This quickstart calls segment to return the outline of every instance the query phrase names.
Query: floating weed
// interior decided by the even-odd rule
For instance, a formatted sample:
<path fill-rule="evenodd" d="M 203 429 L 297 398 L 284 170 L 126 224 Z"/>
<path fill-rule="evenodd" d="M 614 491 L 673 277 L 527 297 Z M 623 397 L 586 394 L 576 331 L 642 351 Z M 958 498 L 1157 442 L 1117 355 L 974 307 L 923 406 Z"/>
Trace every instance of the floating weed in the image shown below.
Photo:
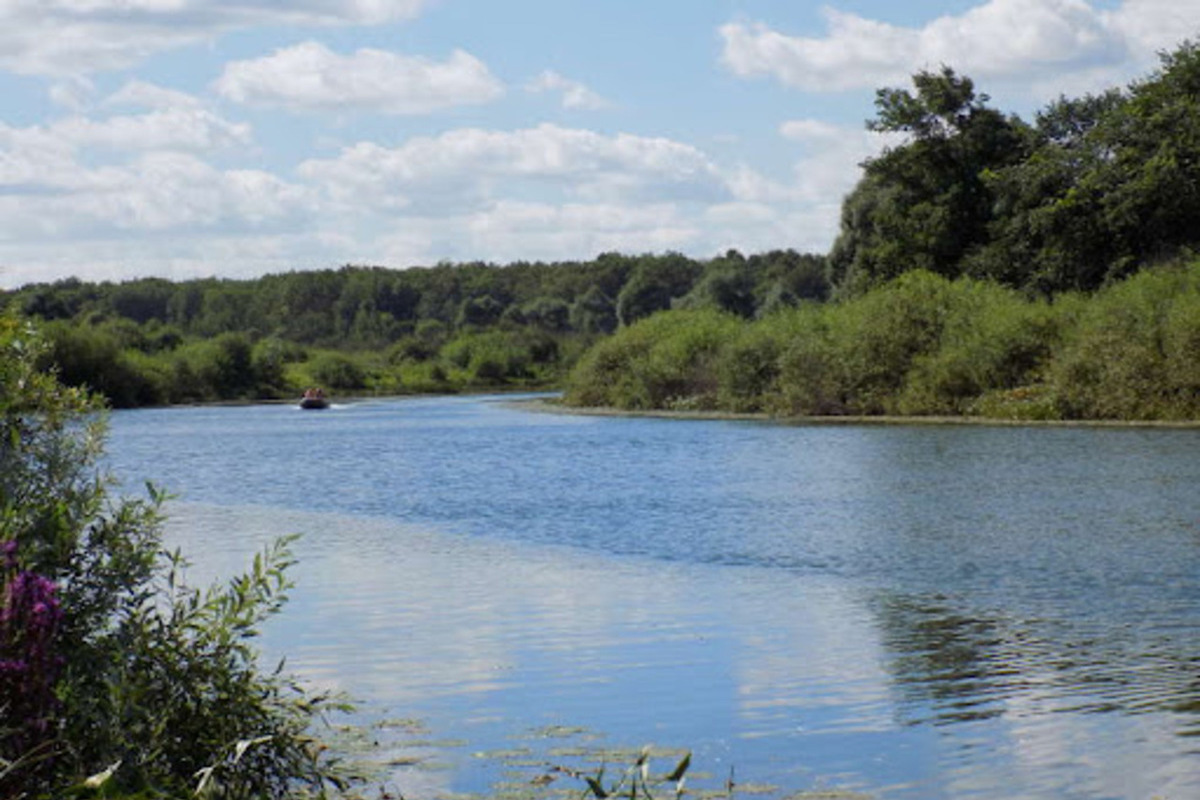
<path fill-rule="evenodd" d="M 780 790 L 780 786 L 768 784 L 738 783 L 736 789 L 739 794 L 762 795 L 767 795 L 776 793 Z M 792 797 L 800 797 L 803 795 L 795 795 Z"/>
<path fill-rule="evenodd" d="M 562 747 L 552 748 L 547 751 L 547 755 L 554 758 L 573 758 L 598 760 L 594 758 L 595 752 L 594 748 L 582 746 L 574 746 L 570 747 Z"/>
<path fill-rule="evenodd" d="M 397 743 L 403 747 L 412 748 L 445 749 L 452 749 L 465 747 L 470 743 L 464 739 L 414 739 Z"/>
<path fill-rule="evenodd" d="M 521 747 L 523 748 L 505 749 L 501 749 L 489 751 L 479 751 L 472 754 L 473 758 L 501 761 L 508 763 L 515 759 L 524 759 L 532 755 L 533 751 L 529 748 Z"/>
<path fill-rule="evenodd" d="M 559 725 L 549 725 L 544 727 L 535 729 L 530 732 L 530 736 L 536 738 L 569 738 L 577 736 L 589 736 L 596 737 L 587 729 L 582 727 Z"/>
<path fill-rule="evenodd" d="M 380 730 L 393 731 L 398 731 L 412 735 L 428 735 L 429 729 L 427 722 L 425 720 L 413 718 L 386 718 L 373 723 L 372 727 Z"/>

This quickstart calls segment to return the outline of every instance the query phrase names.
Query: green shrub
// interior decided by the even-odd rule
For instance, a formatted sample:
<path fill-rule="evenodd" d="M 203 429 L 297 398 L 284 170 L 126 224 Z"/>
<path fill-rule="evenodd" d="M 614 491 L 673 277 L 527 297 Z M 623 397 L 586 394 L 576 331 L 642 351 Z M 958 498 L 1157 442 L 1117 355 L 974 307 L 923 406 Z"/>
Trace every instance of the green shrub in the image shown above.
<path fill-rule="evenodd" d="M 1056 318 L 1047 304 L 1027 300 L 1014 291 L 989 283 L 961 278 L 950 285 L 942 330 L 936 347 L 915 357 L 894 406 L 900 413 L 921 415 L 972 413 L 977 399 L 985 393 L 1027 387 L 1038 383 L 1058 333 Z"/>
<path fill-rule="evenodd" d="M 779 360 L 778 393 L 774 408 L 778 413 L 794 415 L 845 415 L 853 411 L 849 398 L 848 381 L 845 373 L 843 356 L 838 347 L 845 347 L 845 341 L 835 340 L 831 332 L 831 319 L 836 315 L 833 307 L 802 307 L 793 312 L 782 312 L 793 317 L 795 329 L 787 341 Z"/>
<path fill-rule="evenodd" d="M 737 412 L 776 410 L 780 409 L 780 379 L 783 353 L 792 341 L 804 334 L 802 316 L 809 311 L 798 312 L 793 308 L 782 309 L 740 329 L 735 337 L 722 346 L 718 355 L 717 370 L 719 384 L 718 399 L 720 407 Z"/>
<path fill-rule="evenodd" d="M 1195 313 L 1200 304 L 1200 264 L 1147 270 L 1099 292 L 1083 304 L 1067 331 L 1050 367 L 1048 378 L 1064 418 L 1130 419 L 1167 419 L 1194 418 L 1200 411 L 1200 397 L 1196 392 L 1196 343 L 1199 336 Z"/>
<path fill-rule="evenodd" d="M 659 312 L 623 329 L 610 338 L 601 341 L 581 359 L 569 377 L 565 399 L 568 404 L 583 406 L 605 405 L 628 409 L 674 408 L 685 405 L 690 408 L 715 406 L 719 383 L 717 368 L 718 354 L 723 343 L 732 337 L 743 323 L 731 315 L 708 309 Z"/>
<path fill-rule="evenodd" d="M 265 550 L 246 574 L 204 593 L 181 585 L 182 556 L 162 554 L 160 494 L 152 489 L 148 500 L 109 498 L 109 478 L 97 469 L 105 435 L 97 400 L 80 390 L 67 388 L 35 365 L 44 345 L 30 329 L 10 318 L 0 319 L 0 594 L 0 659 L 23 676 L 22 703 L 0 702 L 0 797 L 65 797 L 90 776 L 106 796 L 284 798 L 341 781 L 308 728 L 329 702 L 302 693 L 285 674 L 260 672 L 252 643 L 263 620 L 279 611 L 286 598 L 289 555 L 285 541 Z M 22 600 L 40 592 L 41 616 L 21 614 Z"/>
<path fill-rule="evenodd" d="M 108 327 L 79 326 L 67 323 L 52 323 L 47 325 L 47 337 L 51 345 L 45 355 L 45 365 L 54 365 L 62 381 L 71 386 L 84 387 L 107 398 L 114 407 L 123 408 L 167 402 L 169 394 L 160 370 L 151 367 L 152 362 L 136 349 L 124 349 L 121 342 Z"/>
<path fill-rule="evenodd" d="M 464 381 L 471 383 L 494 385 L 533 378 L 532 366 L 535 360 L 530 348 L 535 339 L 521 333 L 494 330 L 480 333 L 461 333 L 443 347 L 440 352 L 441 358 L 464 373 Z M 539 355 L 544 359 L 546 353 L 539 351 Z"/>
<path fill-rule="evenodd" d="M 366 388 L 368 379 L 368 369 L 358 361 L 344 354 L 331 352 L 323 352 L 311 359 L 308 365 L 308 371 L 314 384 L 330 389 L 345 391 L 360 390 Z"/>

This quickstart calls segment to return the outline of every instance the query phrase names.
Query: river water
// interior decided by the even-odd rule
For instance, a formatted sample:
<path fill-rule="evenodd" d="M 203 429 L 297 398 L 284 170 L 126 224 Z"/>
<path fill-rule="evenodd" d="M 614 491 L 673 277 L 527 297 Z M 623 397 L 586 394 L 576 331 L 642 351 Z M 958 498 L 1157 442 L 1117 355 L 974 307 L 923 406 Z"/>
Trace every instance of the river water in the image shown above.
<path fill-rule="evenodd" d="M 694 751 L 695 786 L 719 789 L 732 773 L 743 793 L 848 792 L 879 798 L 1187 798 L 1200 796 L 1200 438 L 1197 429 L 816 425 L 579 416 L 533 411 L 508 398 L 434 398 L 362 402 L 311 413 L 284 406 L 155 409 L 113 413 L 109 463 L 128 488 L 150 478 L 173 493 L 167 536 L 191 557 L 197 581 L 235 573 L 266 541 L 299 532 L 292 601 L 268 629 L 262 648 L 312 684 L 346 691 L 374 721 L 390 785 L 412 800 L 481 791 L 537 775 L 543 762 L 586 757 L 587 748 L 654 745 Z"/>

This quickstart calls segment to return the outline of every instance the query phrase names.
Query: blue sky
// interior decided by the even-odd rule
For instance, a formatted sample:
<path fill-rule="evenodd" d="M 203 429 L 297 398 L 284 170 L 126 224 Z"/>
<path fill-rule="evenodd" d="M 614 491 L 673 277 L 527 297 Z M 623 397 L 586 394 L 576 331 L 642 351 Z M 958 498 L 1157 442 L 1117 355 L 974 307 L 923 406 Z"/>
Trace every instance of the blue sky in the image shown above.
<path fill-rule="evenodd" d="M 864 130 L 878 86 L 901 86 L 919 69 L 947 64 L 974 79 L 997 107 L 1029 117 L 1049 100 L 1123 84 L 1154 69 L 1158 52 L 1200 33 L 1200 0 L 853 0 L 296 0 L 0 0 L 0 288 L 76 275 L 85 279 L 236 277 L 354 263 L 406 267 L 452 260 L 589 259 L 601 252 L 680 252 L 707 258 L 733 246 L 747 253 L 785 247 L 824 253 L 836 234 L 840 201 L 858 178 L 858 164 L 890 142 Z"/>

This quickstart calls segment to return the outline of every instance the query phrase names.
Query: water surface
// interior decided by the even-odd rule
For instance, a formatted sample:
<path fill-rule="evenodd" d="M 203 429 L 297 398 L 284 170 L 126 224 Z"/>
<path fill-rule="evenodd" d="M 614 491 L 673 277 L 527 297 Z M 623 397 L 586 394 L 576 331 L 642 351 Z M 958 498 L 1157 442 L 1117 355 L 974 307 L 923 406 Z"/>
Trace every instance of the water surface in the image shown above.
<path fill-rule="evenodd" d="M 546 732 L 579 728 L 609 744 L 688 747 L 716 785 L 733 765 L 740 780 L 777 785 L 781 792 L 838 787 L 887 798 L 1200 797 L 1200 456 L 1200 431 L 1076 428 L 810 426 L 571 416 L 523 411 L 495 397 L 374 401 L 310 413 L 282 406 L 140 410 L 113 415 L 112 465 L 130 484 L 149 477 L 176 493 L 169 536 L 193 556 L 199 577 L 232 573 L 260 544 L 284 532 L 302 532 L 293 601 L 269 631 L 265 647 L 313 682 L 345 689 L 382 715 L 420 718 L 430 738 L 462 742 L 431 755 L 445 770 L 395 769 L 394 780 L 408 798 L 484 789 L 497 777 L 495 764 L 473 754 L 502 748 L 544 750 Z"/>

